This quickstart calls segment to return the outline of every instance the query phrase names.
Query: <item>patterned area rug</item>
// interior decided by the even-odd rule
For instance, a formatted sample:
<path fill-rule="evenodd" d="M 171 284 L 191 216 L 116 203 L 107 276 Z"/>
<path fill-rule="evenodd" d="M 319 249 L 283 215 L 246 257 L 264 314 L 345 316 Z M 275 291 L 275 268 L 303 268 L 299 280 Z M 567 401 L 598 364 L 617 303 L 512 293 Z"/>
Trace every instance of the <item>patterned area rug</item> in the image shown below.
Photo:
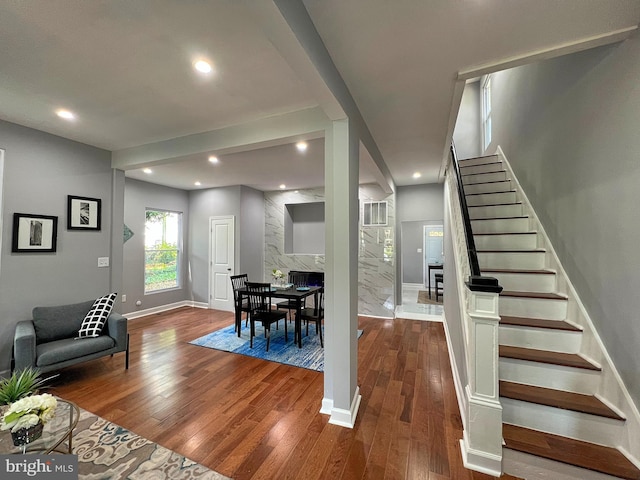
<path fill-rule="evenodd" d="M 212 480 L 229 480 L 228 478 L 197 463 L 179 454 L 141 437 L 122 427 L 80 408 L 80 415 L 78 424 L 74 430 L 73 439 L 73 452 L 78 455 L 78 472 L 80 480 L 162 479 L 189 480 L 193 479 Z"/>
<path fill-rule="evenodd" d="M 425 304 L 442 305 L 442 295 L 439 296 L 440 300 L 441 301 L 436 301 L 435 299 L 435 295 L 436 294 L 432 293 L 432 299 L 430 299 L 428 295 L 428 291 L 422 291 L 422 290 L 418 292 L 417 303 L 420 304 Z"/>
<path fill-rule="evenodd" d="M 285 341 L 284 328 L 281 323 L 277 331 L 272 325 L 269 353 L 266 349 L 266 341 L 262 326 L 256 324 L 256 334 L 253 348 L 250 348 L 250 327 L 245 327 L 243 323 L 240 339 L 234 331 L 234 324 L 189 342 L 191 344 L 225 351 L 290 365 L 318 371 L 324 371 L 324 351 L 320 344 L 320 338 L 315 332 L 315 325 L 309 326 L 309 335 L 305 336 L 306 329 L 303 325 L 303 333 L 302 348 L 298 348 L 293 342 L 294 334 L 293 324 L 288 325 L 288 342 Z M 358 330 L 358 337 L 362 336 L 362 330 Z"/>

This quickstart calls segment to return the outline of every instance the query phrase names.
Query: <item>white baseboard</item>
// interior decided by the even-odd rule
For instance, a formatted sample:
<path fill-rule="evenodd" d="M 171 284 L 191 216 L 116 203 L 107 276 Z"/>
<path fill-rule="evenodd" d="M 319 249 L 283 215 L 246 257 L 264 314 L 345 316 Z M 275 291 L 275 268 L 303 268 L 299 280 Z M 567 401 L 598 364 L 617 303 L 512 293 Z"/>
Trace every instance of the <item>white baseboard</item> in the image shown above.
<path fill-rule="evenodd" d="M 322 403 L 320 411 L 321 414 L 331 415 L 331 413 L 333 409 L 333 399 L 330 399 L 326 397 L 322 399 Z"/>
<path fill-rule="evenodd" d="M 186 301 L 182 301 L 150 308 L 133 312 L 123 314 L 128 320 L 132 320 L 137 319 L 142 317 L 167 311 L 186 306 L 198 308 L 202 308 L 207 309 L 209 308 L 208 304 L 203 302 Z"/>
<path fill-rule="evenodd" d="M 349 428 L 353 428 L 354 427 L 361 400 L 361 396 L 359 393 L 359 386 L 356 386 L 350 409 L 349 410 L 338 408 L 332 408 L 329 423 L 332 424 Z"/>
<path fill-rule="evenodd" d="M 9 370 L 3 370 L 1 371 L 0 372 L 0 378 L 7 378 L 11 375 L 11 371 Z"/>
<path fill-rule="evenodd" d="M 463 462 L 465 468 L 487 474 L 496 477 L 500 477 L 502 474 L 502 457 L 492 455 L 486 452 L 481 452 L 473 449 L 469 446 L 466 435 L 464 431 L 460 444 Z"/>

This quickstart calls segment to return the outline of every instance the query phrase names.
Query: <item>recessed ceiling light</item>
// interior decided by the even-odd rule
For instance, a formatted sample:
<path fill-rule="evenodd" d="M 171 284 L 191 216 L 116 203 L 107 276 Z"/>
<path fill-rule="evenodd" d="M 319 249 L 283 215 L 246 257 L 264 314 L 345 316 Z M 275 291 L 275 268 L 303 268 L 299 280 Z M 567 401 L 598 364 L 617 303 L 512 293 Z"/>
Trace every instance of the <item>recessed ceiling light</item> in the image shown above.
<path fill-rule="evenodd" d="M 204 60 L 198 60 L 193 65 L 196 70 L 202 73 L 211 73 L 212 69 L 212 67 L 210 63 Z"/>
<path fill-rule="evenodd" d="M 197 181 L 193 184 L 196 186 L 200 186 L 201 184 L 201 182 L 199 181 Z"/>
<path fill-rule="evenodd" d="M 208 157 L 209 162 L 214 163 L 214 164 L 219 162 L 219 160 L 217 156 L 216 156 L 213 155 Z"/>
<path fill-rule="evenodd" d="M 75 115 L 71 112 L 67 110 L 64 109 L 60 109 L 56 111 L 56 113 L 59 117 L 64 119 L 67 120 L 73 120 L 75 119 Z"/>
<path fill-rule="evenodd" d="M 420 178 L 421 177 L 421 173 L 420 172 L 416 172 L 412 175 L 414 179 Z"/>
<path fill-rule="evenodd" d="M 286 187 L 286 185 L 284 184 L 282 184 L 278 187 L 281 189 L 285 189 Z"/>
<path fill-rule="evenodd" d="M 151 174 L 152 172 L 153 171 L 149 168 L 144 168 L 143 171 L 145 174 Z"/>
<path fill-rule="evenodd" d="M 306 142 L 302 141 L 296 144 L 296 147 L 299 152 L 303 152 L 307 150 L 308 145 Z"/>

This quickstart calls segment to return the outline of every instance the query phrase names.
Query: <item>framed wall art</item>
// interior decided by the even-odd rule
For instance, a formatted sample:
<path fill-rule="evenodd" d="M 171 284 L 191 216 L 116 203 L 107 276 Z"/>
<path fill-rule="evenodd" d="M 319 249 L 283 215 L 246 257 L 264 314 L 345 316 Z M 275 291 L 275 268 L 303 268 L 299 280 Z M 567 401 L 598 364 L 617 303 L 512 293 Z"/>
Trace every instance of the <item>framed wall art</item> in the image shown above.
<path fill-rule="evenodd" d="M 30 214 L 18 213 L 14 213 L 13 225 L 12 252 L 24 253 L 25 252 L 56 252 L 57 228 L 58 217 L 54 216 Z"/>
<path fill-rule="evenodd" d="M 68 195 L 67 230 L 101 230 L 101 199 L 83 197 Z"/>

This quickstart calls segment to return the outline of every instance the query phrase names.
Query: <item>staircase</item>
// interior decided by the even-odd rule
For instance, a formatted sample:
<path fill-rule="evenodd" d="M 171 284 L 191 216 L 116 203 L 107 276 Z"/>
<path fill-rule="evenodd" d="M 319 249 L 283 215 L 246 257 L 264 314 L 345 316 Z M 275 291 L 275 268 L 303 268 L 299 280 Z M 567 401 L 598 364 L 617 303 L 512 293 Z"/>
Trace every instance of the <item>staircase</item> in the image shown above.
<path fill-rule="evenodd" d="M 499 357 L 500 398 L 503 409 L 503 467 L 507 473 L 527 478 L 578 479 L 640 479 L 640 469 L 626 456 L 638 458 L 639 426 L 637 411 L 628 397 L 594 332 L 589 319 L 556 257 L 506 162 L 498 155 L 463 160 L 459 163 L 482 275 L 496 277 L 504 289 L 500 295 L 500 342 Z"/>

